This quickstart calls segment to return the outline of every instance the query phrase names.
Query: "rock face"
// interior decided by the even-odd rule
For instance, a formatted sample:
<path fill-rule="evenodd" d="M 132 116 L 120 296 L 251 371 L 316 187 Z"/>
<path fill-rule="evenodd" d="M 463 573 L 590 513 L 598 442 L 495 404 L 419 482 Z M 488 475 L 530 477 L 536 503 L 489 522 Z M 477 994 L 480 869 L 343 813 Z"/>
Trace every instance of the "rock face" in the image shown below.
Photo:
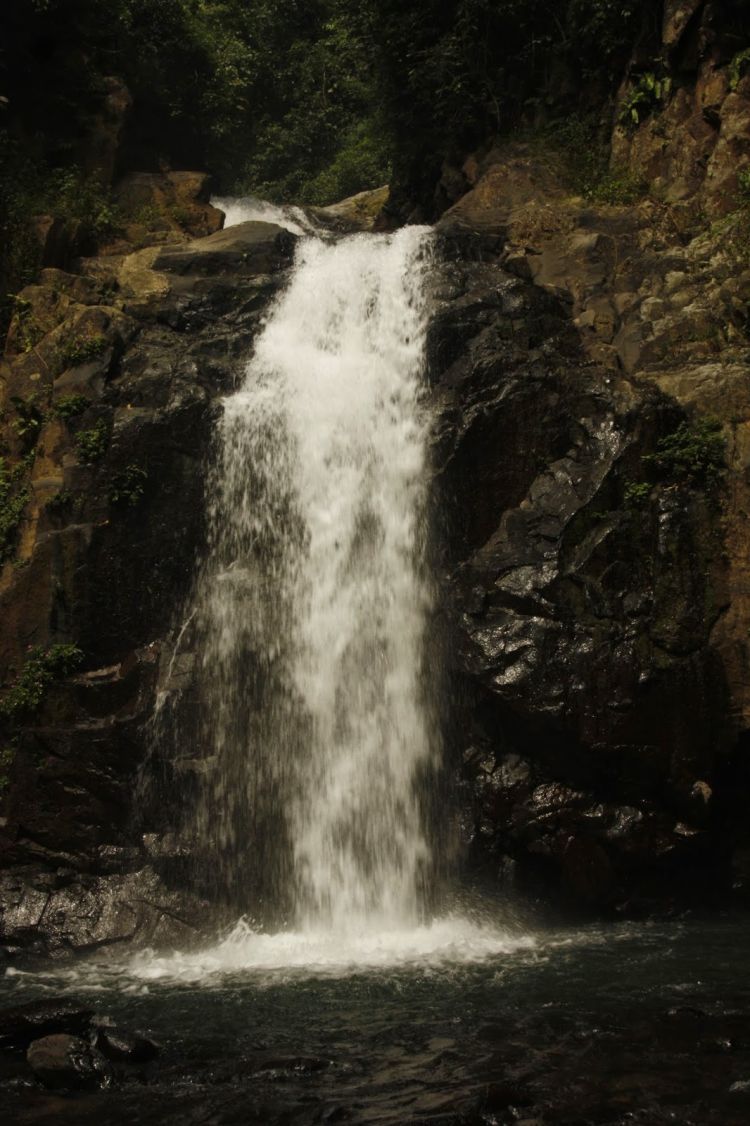
<path fill-rule="evenodd" d="M 442 414 L 437 460 L 455 509 L 450 513 L 451 589 L 456 599 L 455 673 L 463 685 L 463 774 L 473 813 L 466 830 L 477 859 L 513 882 L 554 884 L 576 902 L 635 911 L 686 883 L 699 894 L 730 882 L 734 827 L 729 815 L 747 720 L 746 549 L 741 512 L 750 502 L 745 434 L 750 420 L 746 338 L 735 327 L 734 309 L 746 301 L 744 275 L 710 235 L 674 246 L 657 205 L 599 209 L 565 197 L 529 152 L 516 147 L 496 156 L 476 188 L 444 215 L 437 228 L 453 260 L 444 270 L 432 332 L 431 367 Z M 712 432 L 730 470 L 708 465 L 689 471 L 660 452 L 687 434 L 710 462 Z"/>
<path fill-rule="evenodd" d="M 680 83 L 637 124 L 615 126 L 611 165 L 650 184 L 649 196 L 631 206 L 597 206 L 573 197 L 537 148 L 506 144 L 466 163 L 463 174 L 472 187 L 443 216 L 437 227 L 450 262 L 435 290 L 439 305 L 432 332 L 431 367 L 442 420 L 436 457 L 451 509 L 448 587 L 454 600 L 451 668 L 458 688 L 455 750 L 464 765 L 464 834 L 475 862 L 513 887 L 556 889 L 569 903 L 628 912 L 684 898 L 746 893 L 748 852 L 738 798 L 748 781 L 743 757 L 750 729 L 746 514 L 750 506 L 750 409 L 746 208 L 738 185 L 750 153 L 750 88 L 707 4 L 666 4 L 662 45 Z M 642 73 L 636 67 L 621 92 L 623 103 Z M 690 469 L 679 447 L 686 442 L 698 457 Z"/>
<path fill-rule="evenodd" d="M 738 176 L 750 156 L 750 79 L 735 68 L 741 45 L 720 5 L 687 0 L 665 4 L 662 47 L 675 87 L 663 104 L 656 104 L 635 130 L 626 118 L 613 133 L 612 166 L 627 169 L 648 181 L 653 192 L 680 210 L 697 216 L 700 212 L 715 219 L 734 210 L 738 187 Z M 639 81 L 639 72 L 636 68 L 622 94 Z"/>
<path fill-rule="evenodd" d="M 3 716 L 3 815 L 0 827 L 2 932 L 10 951 L 83 951 L 102 943 L 133 938 L 189 942 L 203 906 L 164 887 L 158 871 L 170 849 L 143 845 L 143 826 L 136 823 L 138 772 L 147 750 L 161 640 L 171 628 L 174 611 L 191 580 L 194 555 L 203 538 L 203 482 L 216 397 L 231 387 L 246 357 L 263 311 L 281 283 L 292 256 L 294 238 L 269 224 L 248 224 L 202 239 L 89 260 L 76 275 L 49 269 L 20 296 L 1 371 L 9 464 L 17 465 L 8 483 L 0 610 L 4 624 L 0 650 L 5 688 L 24 675 L 30 654 L 73 639 L 86 656 L 86 672 L 48 688 L 42 708 L 28 706 Z"/>

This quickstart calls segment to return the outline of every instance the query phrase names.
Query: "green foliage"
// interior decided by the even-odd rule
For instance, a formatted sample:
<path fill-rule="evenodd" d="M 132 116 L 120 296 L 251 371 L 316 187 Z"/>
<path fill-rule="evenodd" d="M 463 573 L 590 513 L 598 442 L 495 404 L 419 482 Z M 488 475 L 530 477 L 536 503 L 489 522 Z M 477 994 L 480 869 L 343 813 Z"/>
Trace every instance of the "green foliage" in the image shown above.
<path fill-rule="evenodd" d="M 644 483 L 628 482 L 625 487 L 623 495 L 624 503 L 626 508 L 633 509 L 643 508 L 647 503 L 653 489 L 653 485 L 649 483 Z"/>
<path fill-rule="evenodd" d="M 593 201 L 606 204 L 623 206 L 632 205 L 647 196 L 648 187 L 642 179 L 627 170 L 618 172 L 608 170 L 590 192 L 587 197 Z"/>
<path fill-rule="evenodd" d="M 655 454 L 646 455 L 643 459 L 644 464 L 659 478 L 675 483 L 684 482 L 700 486 L 714 486 L 720 479 L 726 468 L 726 444 L 720 420 L 710 417 L 703 417 L 692 423 L 686 421 L 680 424 L 676 430 L 658 441 Z"/>
<path fill-rule="evenodd" d="M 132 507 L 136 506 L 144 493 L 148 474 L 145 469 L 135 464 L 131 464 L 113 477 L 109 493 L 109 499 L 112 504 Z"/>
<path fill-rule="evenodd" d="M 79 251 L 93 252 L 100 241 L 108 239 L 120 229 L 120 217 L 107 189 L 73 163 L 61 168 L 51 167 L 45 148 L 44 133 L 36 133 L 32 141 L 23 143 L 6 129 L 0 128 L 0 295 L 0 334 L 4 333 L 14 312 L 19 312 L 13 294 L 34 280 L 40 264 L 42 248 L 34 226 L 34 216 L 49 215 L 70 232 Z M 38 342 L 38 328 L 31 320 L 25 325 L 22 318 L 20 338 L 28 350 Z"/>
<path fill-rule="evenodd" d="M 750 167 L 746 167 L 738 172 L 738 190 L 739 202 L 743 205 L 750 206 Z"/>
<path fill-rule="evenodd" d="M 750 68 L 750 47 L 735 54 L 729 65 L 730 90 L 735 91 L 741 80 Z"/>
<path fill-rule="evenodd" d="M 33 214 L 22 188 L 23 180 L 23 170 L 13 166 L 8 160 L 9 146 L 7 136 L 0 128 L 0 338 L 4 337 L 15 309 L 15 292 L 34 280 L 40 263 L 41 254 L 39 242 L 34 233 L 30 219 Z M 25 336 L 23 326 L 20 337 L 23 347 L 31 348 L 34 342 L 31 336 Z"/>
<path fill-rule="evenodd" d="M 63 369 L 78 366 L 101 355 L 108 347 L 107 338 L 101 335 L 79 338 L 64 343 L 58 351 L 58 359 Z"/>
<path fill-rule="evenodd" d="M 92 464 L 101 460 L 105 455 L 108 445 L 108 429 L 104 420 L 100 420 L 91 428 L 79 431 L 76 436 L 76 445 L 79 458 L 85 464 Z"/>
<path fill-rule="evenodd" d="M 10 555 L 17 531 L 30 495 L 29 489 L 24 482 L 26 466 L 22 461 L 12 469 L 8 469 L 5 459 L 0 456 L 0 563 L 5 562 Z"/>
<path fill-rule="evenodd" d="M 672 90 L 672 79 L 667 76 L 659 77 L 652 72 L 647 72 L 641 76 L 622 101 L 619 113 L 619 124 L 628 129 L 636 128 L 643 120 L 663 105 L 668 99 Z"/>
<path fill-rule="evenodd" d="M 327 205 L 364 190 L 389 183 L 390 169 L 385 152 L 382 138 L 373 133 L 369 121 L 355 126 L 343 137 L 341 146 L 329 165 L 300 189 L 299 196 L 300 203 Z"/>
<path fill-rule="evenodd" d="M 57 514 L 62 513 L 72 505 L 74 499 L 73 494 L 69 489 L 62 489 L 47 501 L 45 507 L 50 513 Z"/>
<path fill-rule="evenodd" d="M 83 659 L 83 654 L 79 648 L 72 644 L 57 644 L 48 648 L 36 647 L 31 651 L 16 680 L 0 703 L 0 713 L 10 719 L 26 713 L 32 713 L 38 709 L 50 684 L 76 670 Z"/>
<path fill-rule="evenodd" d="M 31 303 L 17 295 L 8 294 L 8 300 L 15 322 L 14 328 L 17 341 L 23 352 L 29 352 L 37 345 L 42 337 L 43 332 L 33 316 Z"/>
<path fill-rule="evenodd" d="M 387 180 L 389 165 L 386 134 L 381 129 L 369 47 L 358 33 L 351 5 L 341 0 L 286 0 L 280 5 L 261 5 L 255 25 L 256 42 L 265 44 L 255 60 L 259 70 L 255 80 L 252 118 L 234 147 L 245 155 L 241 168 L 234 172 L 222 164 L 219 152 L 212 158 L 232 190 L 257 194 L 270 199 L 326 205 L 361 190 L 378 186 Z M 286 9 L 288 22 L 281 24 L 282 10 Z"/>
<path fill-rule="evenodd" d="M 719 240 L 724 251 L 738 268 L 746 268 L 750 262 L 750 166 L 738 170 L 738 186 L 734 210 L 717 222 L 712 228 L 714 236 Z"/>
<path fill-rule="evenodd" d="M 573 189 L 591 202 L 612 205 L 630 205 L 645 197 L 649 186 L 627 170 L 613 170 L 608 167 L 609 149 L 595 120 L 581 115 L 569 115 L 563 122 L 557 123 L 543 134 L 545 146 L 552 150 L 558 150 L 563 158 L 565 178 Z"/>
<path fill-rule="evenodd" d="M 44 417 L 33 396 L 27 399 L 17 396 L 11 396 L 10 401 L 17 412 L 13 425 L 18 436 L 27 450 L 35 444 L 43 425 Z"/>
<path fill-rule="evenodd" d="M 165 225 L 163 213 L 153 204 L 144 204 L 131 216 L 132 222 L 142 226 L 149 230 L 163 229 Z"/>
<path fill-rule="evenodd" d="M 191 213 L 189 208 L 176 205 L 169 208 L 169 217 L 177 224 L 182 227 L 186 227 L 191 222 Z"/>
<path fill-rule="evenodd" d="M 370 46 L 359 33 L 359 17 L 348 0 L 107 0 L 7 0 L 0 65 L 0 89 L 9 102 L 0 119 L 0 294 L 15 292 L 34 279 L 42 254 L 32 216 L 49 214 L 61 222 L 74 253 L 89 254 L 121 230 L 124 220 L 108 191 L 109 166 L 102 159 L 113 74 L 123 79 L 134 101 L 118 153 L 122 167 L 149 170 L 163 166 L 210 169 L 222 191 L 241 189 L 291 201 L 331 203 L 337 196 L 381 184 L 390 166 L 383 133 L 377 126 L 379 107 Z M 0 335 L 5 331 L 12 311 L 9 298 L 0 299 Z M 163 226 L 163 217 L 145 215 L 140 219 L 148 229 Z M 180 224 L 186 217 L 179 210 L 172 217 Z"/>
<path fill-rule="evenodd" d="M 617 86 L 634 41 L 642 26 L 658 35 L 660 14 L 649 0 L 424 0 L 404 5 L 401 0 L 364 0 L 354 16 L 374 60 L 385 121 L 391 133 L 397 178 L 406 180 L 421 194 L 433 181 L 442 155 L 465 151 L 493 133 L 507 133 L 515 128 L 538 127 L 573 110 L 604 105 Z"/>
<path fill-rule="evenodd" d="M 102 187 L 95 178 L 88 176 L 76 165 L 62 169 L 54 170 L 42 188 L 43 196 L 36 204 L 39 210 L 69 222 L 74 221 L 82 226 L 84 234 L 93 242 L 107 241 L 121 230 L 123 218 L 119 209 L 112 199 L 108 189 Z"/>
<path fill-rule="evenodd" d="M 638 31 L 658 29 L 659 17 L 648 0 L 411 0 L 252 0 L 9 0 L 11 7 L 0 70 L 14 128 L 3 135 L 10 160 L 0 158 L 0 236 L 10 233 L 0 289 L 15 290 L 34 275 L 39 256 L 27 216 L 46 212 L 80 224 L 94 243 L 117 233 L 121 219 L 91 161 L 90 137 L 100 128 L 110 75 L 121 76 L 134 98 L 121 158 L 129 168 L 206 167 L 216 174 L 222 190 L 252 191 L 272 198 L 323 204 L 386 181 L 395 157 L 398 177 L 432 183 L 442 156 L 520 123 L 534 124 L 557 103 L 603 101 L 617 83 Z M 42 70 L 37 45 L 47 43 Z M 15 137 L 25 137 L 20 152 Z"/>
<path fill-rule="evenodd" d="M 90 401 L 87 396 L 80 394 L 71 394 L 60 397 L 51 409 L 52 416 L 67 421 L 84 413 L 90 405 Z"/>

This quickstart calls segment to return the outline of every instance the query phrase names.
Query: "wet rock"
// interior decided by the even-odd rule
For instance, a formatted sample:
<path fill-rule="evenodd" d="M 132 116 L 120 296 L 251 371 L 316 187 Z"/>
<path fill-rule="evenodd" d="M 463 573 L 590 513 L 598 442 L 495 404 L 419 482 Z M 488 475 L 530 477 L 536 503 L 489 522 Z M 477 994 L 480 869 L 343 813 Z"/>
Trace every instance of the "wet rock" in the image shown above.
<path fill-rule="evenodd" d="M 27 1061 L 37 1079 L 45 1086 L 51 1088 L 84 1088 L 109 1086 L 112 1080 L 112 1070 L 104 1056 L 87 1042 L 79 1037 L 65 1034 L 55 1034 L 33 1041 L 27 1051 Z"/>
<path fill-rule="evenodd" d="M 213 241 L 171 235 L 172 245 L 87 259 L 78 275 L 49 268 L 21 300 L 28 326 L 18 316 L 11 327 L 0 385 L 1 406 L 13 416 L 6 427 L 10 461 L 24 456 L 10 395 L 38 404 L 41 419 L 15 563 L 0 573 L 0 664 L 4 686 L 10 684 L 26 661 L 28 646 L 73 638 L 86 654 L 85 672 L 50 687 L 42 710 L 17 733 L 0 829 L 0 935 L 10 958 L 51 954 L 58 957 L 132 939 L 190 945 L 201 917 L 196 897 L 174 890 L 180 858 L 160 854 L 151 867 L 132 813 L 135 779 L 146 749 L 143 727 L 152 710 L 161 646 L 172 624 L 172 610 L 191 581 L 193 559 L 203 540 L 205 465 L 215 402 L 234 382 L 249 352 L 264 310 L 282 283 L 294 238 L 275 226 L 252 224 Z M 102 438 L 98 461 L 81 458 L 78 437 L 97 427 Z M 182 187 L 203 196 L 207 187 L 186 176 Z M 150 829 L 169 834 L 162 809 Z M 69 419 L 57 414 L 72 399 L 76 408 Z"/>
<path fill-rule="evenodd" d="M 563 883 L 569 893 L 577 902 L 603 905 L 616 889 L 616 876 L 609 858 L 603 847 L 596 842 L 585 838 L 570 837 L 563 848 L 561 864 Z"/>
<path fill-rule="evenodd" d="M 51 998 L 41 1001 L 36 1001 L 0 1011 L 0 1049 L 11 1050 L 25 1050 L 33 1041 L 59 1033 L 65 1033 L 75 1037 L 80 1036 L 87 1032 L 93 1015 L 93 1011 L 65 998 Z"/>
<path fill-rule="evenodd" d="M 474 187 L 437 224 L 452 260 L 434 286 L 437 299 L 429 341 L 430 370 L 441 419 L 436 442 L 446 498 L 456 498 L 445 519 L 451 530 L 450 585 L 456 625 L 455 667 L 468 692 L 462 774 L 472 812 L 467 841 L 473 857 L 495 872 L 512 870 L 514 886 L 541 880 L 547 894 L 554 885 L 571 901 L 598 909 L 642 902 L 684 875 L 683 893 L 690 894 L 688 871 L 725 867 L 713 890 L 731 881 L 714 811 L 721 802 L 714 779 L 733 737 L 724 717 L 728 690 L 743 715 L 749 695 L 737 662 L 749 652 L 739 622 L 746 611 L 741 519 L 722 525 L 716 497 L 676 480 L 642 484 L 643 508 L 630 503 L 631 482 L 644 482 L 650 451 L 694 411 L 745 420 L 750 406 L 732 375 L 733 344 L 727 339 L 721 365 L 695 364 L 696 341 L 687 341 L 680 308 L 713 340 L 718 307 L 704 296 L 715 268 L 712 247 L 698 239 L 686 249 L 653 238 L 651 205 L 598 212 L 560 194 L 530 150 L 510 144 L 485 158 Z M 745 454 L 733 463 L 735 486 L 747 505 Z M 527 763 L 528 781 L 521 785 L 505 776 L 506 763 Z M 688 288 L 687 303 L 672 311 L 663 295 Z M 464 237 L 472 232 L 480 238 L 482 262 Z M 614 260 L 628 263 L 615 284 L 612 278 Z M 497 233 L 506 241 L 499 255 L 489 236 Z"/>
<path fill-rule="evenodd" d="M 375 226 L 379 216 L 388 202 L 389 192 L 388 186 L 361 192 L 328 207 L 313 207 L 308 210 L 317 223 L 332 230 L 347 232 L 372 230 Z"/>
<path fill-rule="evenodd" d="M 155 1043 L 144 1036 L 119 1029 L 115 1026 L 104 1026 L 99 1027 L 96 1034 L 95 1047 L 108 1059 L 115 1062 L 140 1063 L 151 1061 L 158 1055 L 158 1049 Z"/>
<path fill-rule="evenodd" d="M 163 249 L 154 260 L 153 270 L 181 275 L 215 276 L 225 274 L 269 274 L 290 264 L 296 237 L 291 232 L 272 223 L 249 221 L 187 244 Z"/>
<path fill-rule="evenodd" d="M 2 919 L 2 939 L 5 945 L 17 953 L 62 957 L 92 950 L 103 944 L 137 940 L 150 945 L 172 944 L 188 947 L 195 942 L 207 904 L 189 892 L 169 888 L 150 866 L 130 873 L 99 876 L 83 874 L 74 867 L 64 878 L 48 877 L 46 889 L 34 887 L 42 881 L 32 868 L 25 870 L 26 882 L 19 873 L 15 878 L 17 888 L 10 890 L 11 876 L 0 884 L 0 895 L 6 904 Z"/>

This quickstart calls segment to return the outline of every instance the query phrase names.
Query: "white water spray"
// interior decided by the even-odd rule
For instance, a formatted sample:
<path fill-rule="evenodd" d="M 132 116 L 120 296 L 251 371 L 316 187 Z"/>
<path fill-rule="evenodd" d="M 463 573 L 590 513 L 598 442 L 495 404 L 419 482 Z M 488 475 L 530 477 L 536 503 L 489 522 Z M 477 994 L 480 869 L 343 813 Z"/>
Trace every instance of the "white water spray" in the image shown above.
<path fill-rule="evenodd" d="M 302 929 L 363 930 L 417 924 L 430 853 L 418 789 L 427 785 L 438 739 L 423 690 L 426 621 L 431 599 L 425 559 L 428 420 L 422 399 L 425 326 L 424 278 L 430 240 L 426 229 L 409 228 L 391 236 L 358 236 L 330 244 L 311 237 L 301 242 L 290 286 L 272 310 L 239 390 L 225 400 L 210 518 L 212 541 L 198 596 L 211 753 L 195 831 L 235 888 L 254 863 L 266 866 L 266 897 L 286 900 L 293 924 Z"/>
<path fill-rule="evenodd" d="M 273 223 L 283 227 L 298 235 L 316 235 L 316 229 L 310 218 L 301 207 L 290 205 L 279 205 L 254 197 L 213 197 L 211 201 L 212 205 L 223 211 L 225 216 L 224 229 L 249 221 L 256 221 Z"/>
<path fill-rule="evenodd" d="M 186 711 L 177 735 L 196 771 L 193 811 L 184 827 L 206 884 L 222 894 L 242 918 L 222 940 L 207 949 L 161 957 L 146 950 L 131 963 L 140 980 L 164 977 L 190 981 L 239 970 L 333 972 L 398 965 L 471 962 L 534 946 L 533 940 L 481 917 L 430 917 L 429 888 L 434 860 L 425 803 L 440 755 L 438 727 L 429 702 L 440 689 L 427 630 L 432 598 L 427 552 L 429 418 L 423 387 L 426 325 L 425 279 L 429 268 L 431 238 L 427 229 L 409 228 L 388 236 L 361 235 L 334 242 L 307 237 L 300 242 L 291 282 L 270 312 L 239 389 L 224 400 L 210 489 L 209 546 L 189 618 L 201 656 L 196 685 L 197 712 Z M 196 733 L 204 757 L 193 760 Z"/>

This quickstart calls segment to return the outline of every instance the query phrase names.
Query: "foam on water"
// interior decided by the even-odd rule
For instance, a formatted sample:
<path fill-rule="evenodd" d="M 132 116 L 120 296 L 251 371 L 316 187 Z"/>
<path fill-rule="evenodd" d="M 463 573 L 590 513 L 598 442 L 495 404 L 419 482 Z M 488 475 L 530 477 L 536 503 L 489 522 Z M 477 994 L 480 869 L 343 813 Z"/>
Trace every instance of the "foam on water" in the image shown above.
<path fill-rule="evenodd" d="M 425 379 L 427 292 L 432 240 L 429 229 L 411 226 L 389 235 L 359 235 L 333 241 L 301 237 L 288 285 L 270 309 L 240 384 L 223 402 L 208 493 L 208 543 L 187 621 L 195 635 L 195 691 L 172 745 L 202 755 L 184 806 L 183 841 L 205 888 L 243 917 L 229 934 L 201 950 L 169 954 L 142 952 L 127 968 L 136 979 L 196 981 L 225 974 L 294 971 L 337 974 L 396 967 L 473 963 L 533 947 L 533 940 L 506 927 L 452 914 L 434 921 L 438 856 L 432 789 L 442 755 L 436 698 L 441 690 L 440 650 L 429 630 L 435 595 L 428 550 L 431 421 Z M 310 228 L 303 212 L 247 200 L 215 200 L 227 212 L 227 225 L 254 218 L 282 223 L 301 234 Z M 261 927 L 243 921 L 249 915 L 264 919 Z"/>
<path fill-rule="evenodd" d="M 159 955 L 149 951 L 140 952 L 129 964 L 128 974 L 145 982 L 165 979 L 186 982 L 204 981 L 212 976 L 242 973 L 260 974 L 294 970 L 303 971 L 304 975 L 342 976 L 357 972 L 478 963 L 536 947 L 532 937 L 474 923 L 466 919 L 448 917 L 413 929 L 354 932 L 340 936 L 328 930 L 267 934 L 255 932 L 243 919 L 219 944 L 197 951 Z"/>
<path fill-rule="evenodd" d="M 216 197 L 211 200 L 212 205 L 223 211 L 225 215 L 224 229 L 248 221 L 273 223 L 283 227 L 298 235 L 307 235 L 316 233 L 314 225 L 304 211 L 300 207 L 277 205 L 252 196 L 246 197 Z"/>
<path fill-rule="evenodd" d="M 414 927 L 424 919 L 433 862 L 426 806 L 441 746 L 433 701 L 441 679 L 427 631 L 433 588 L 427 564 L 430 418 L 424 395 L 425 291 L 431 236 L 427 228 L 410 227 L 391 235 L 360 235 L 333 242 L 302 238 L 289 284 L 270 311 L 240 386 L 224 399 L 217 435 L 217 455 L 209 485 L 209 545 L 197 583 L 192 613 L 198 638 L 202 726 L 196 727 L 192 711 L 175 745 L 203 750 L 203 769 L 186 806 L 185 840 L 192 855 L 202 858 L 204 881 L 220 882 L 241 915 L 267 903 L 301 931 L 384 931 Z"/>

